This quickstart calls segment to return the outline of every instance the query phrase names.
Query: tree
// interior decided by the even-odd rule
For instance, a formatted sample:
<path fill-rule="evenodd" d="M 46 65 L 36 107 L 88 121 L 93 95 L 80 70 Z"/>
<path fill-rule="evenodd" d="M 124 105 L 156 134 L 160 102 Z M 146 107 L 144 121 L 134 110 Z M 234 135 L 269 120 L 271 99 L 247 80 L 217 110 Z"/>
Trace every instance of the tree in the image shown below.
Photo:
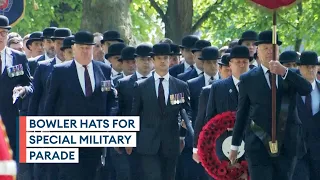
<path fill-rule="evenodd" d="M 81 29 L 85 29 L 94 32 L 103 32 L 107 30 L 116 30 L 120 32 L 123 36 L 123 37 L 128 43 L 133 44 L 136 42 L 132 35 L 131 30 L 132 25 L 131 22 L 131 17 L 129 11 L 131 0 L 120 0 L 122 1 L 116 0 L 82 0 L 83 9 L 83 13 L 81 25 Z"/>

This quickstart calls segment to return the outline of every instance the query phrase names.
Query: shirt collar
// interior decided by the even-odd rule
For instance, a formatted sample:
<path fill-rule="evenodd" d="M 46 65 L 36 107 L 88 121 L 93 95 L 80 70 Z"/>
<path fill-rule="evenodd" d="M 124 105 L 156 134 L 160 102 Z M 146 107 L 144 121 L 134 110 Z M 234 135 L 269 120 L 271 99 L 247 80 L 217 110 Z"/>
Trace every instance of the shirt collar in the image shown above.
<path fill-rule="evenodd" d="M 184 63 L 183 61 L 185 69 L 187 69 L 192 65 L 188 64 L 184 59 Z"/>
<path fill-rule="evenodd" d="M 56 63 L 57 64 L 62 63 L 62 61 L 56 56 L 58 55 L 55 55 Z"/>
<path fill-rule="evenodd" d="M 316 81 L 315 80 L 311 83 L 312 87 L 312 90 L 315 90 L 316 86 Z"/>
<path fill-rule="evenodd" d="M 143 77 L 147 77 L 147 78 L 151 76 L 152 76 L 151 72 L 146 76 L 144 76 L 137 71 L 136 72 L 137 79 L 139 79 Z"/>
<path fill-rule="evenodd" d="M 204 71 L 200 70 L 196 65 L 194 67 L 198 75 L 202 73 Z"/>
<path fill-rule="evenodd" d="M 156 82 L 159 78 L 164 78 L 165 80 L 169 81 L 169 72 L 164 76 L 162 77 L 155 72 L 154 73 L 154 78 Z"/>
<path fill-rule="evenodd" d="M 74 60 L 77 68 L 84 68 L 82 64 L 81 64 L 75 60 Z M 87 65 L 87 69 L 91 67 L 92 67 L 92 61 Z"/>
<path fill-rule="evenodd" d="M 114 76 L 120 74 L 118 73 L 122 73 L 123 72 L 118 72 L 112 68 L 112 73 Z"/>
<path fill-rule="evenodd" d="M 233 83 L 234 81 L 235 86 L 237 86 L 240 81 L 241 80 L 239 80 L 235 77 L 232 75 Z"/>
<path fill-rule="evenodd" d="M 263 65 L 261 63 L 261 66 L 263 70 L 264 74 L 266 74 L 269 69 Z"/>

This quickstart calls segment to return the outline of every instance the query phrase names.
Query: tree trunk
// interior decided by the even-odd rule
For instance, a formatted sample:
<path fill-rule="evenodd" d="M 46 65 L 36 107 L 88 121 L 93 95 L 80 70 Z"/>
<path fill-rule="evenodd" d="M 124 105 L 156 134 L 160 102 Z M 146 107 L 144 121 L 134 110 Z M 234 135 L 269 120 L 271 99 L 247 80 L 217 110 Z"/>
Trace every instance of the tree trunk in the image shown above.
<path fill-rule="evenodd" d="M 168 6 L 166 14 L 167 19 L 162 21 L 165 23 L 165 37 L 172 39 L 176 44 L 181 44 L 181 41 L 184 36 L 190 34 L 191 32 L 192 25 L 193 11 L 193 0 L 168 0 Z"/>
<path fill-rule="evenodd" d="M 131 18 L 129 11 L 129 7 L 131 0 L 83 0 L 83 8 L 82 17 L 81 28 L 93 32 L 99 32 L 103 33 L 104 31 L 111 30 L 115 30 L 119 31 L 123 39 L 129 44 L 134 44 L 135 41 L 132 35 L 131 29 L 132 25 Z"/>

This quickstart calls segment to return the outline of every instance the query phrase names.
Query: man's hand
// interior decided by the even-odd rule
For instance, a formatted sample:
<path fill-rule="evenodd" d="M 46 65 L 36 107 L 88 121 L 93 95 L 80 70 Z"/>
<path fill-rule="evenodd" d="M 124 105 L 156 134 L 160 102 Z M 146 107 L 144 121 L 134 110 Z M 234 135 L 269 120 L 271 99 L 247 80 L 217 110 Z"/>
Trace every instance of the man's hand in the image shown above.
<path fill-rule="evenodd" d="M 16 93 L 20 96 L 19 97 L 23 98 L 25 96 L 26 92 L 26 88 L 21 86 L 18 86 L 13 89 L 13 94 Z"/>
<path fill-rule="evenodd" d="M 270 72 L 275 74 L 280 75 L 283 77 L 285 75 L 286 71 L 286 67 L 282 65 L 279 61 L 275 61 L 271 60 L 269 63 L 269 68 Z"/>
<path fill-rule="evenodd" d="M 197 153 L 193 153 L 192 157 L 195 162 L 200 163 L 200 159 Z"/>
<path fill-rule="evenodd" d="M 125 147 L 126 153 L 129 155 L 132 153 L 133 149 L 132 147 Z"/>
<path fill-rule="evenodd" d="M 231 165 L 234 165 L 236 163 L 238 151 L 232 150 L 230 150 L 229 161 L 230 159 Z"/>
<path fill-rule="evenodd" d="M 184 120 L 182 120 L 181 123 L 181 127 L 184 127 L 182 128 L 187 129 L 186 124 Z"/>
<path fill-rule="evenodd" d="M 184 139 L 180 139 L 180 154 L 182 152 L 185 146 L 185 140 Z"/>

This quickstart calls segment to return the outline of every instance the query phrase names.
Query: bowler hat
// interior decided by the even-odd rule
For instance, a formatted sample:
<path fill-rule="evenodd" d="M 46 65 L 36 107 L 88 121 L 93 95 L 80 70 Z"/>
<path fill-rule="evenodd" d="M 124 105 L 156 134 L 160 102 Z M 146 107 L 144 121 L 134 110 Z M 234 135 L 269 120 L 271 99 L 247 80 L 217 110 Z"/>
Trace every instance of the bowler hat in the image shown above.
<path fill-rule="evenodd" d="M 120 33 L 116 31 L 112 30 L 108 31 L 107 31 L 103 33 L 103 39 L 101 40 L 101 44 L 102 44 L 106 41 L 115 41 L 124 42 L 120 37 Z"/>
<path fill-rule="evenodd" d="M 41 35 L 42 37 L 42 33 L 41 31 L 37 31 L 32 33 L 31 33 L 28 40 L 27 39 L 26 45 L 29 50 L 30 50 L 29 47 L 30 44 L 31 46 L 32 42 L 37 41 L 42 41 Z"/>
<path fill-rule="evenodd" d="M 121 56 L 119 60 L 119 61 L 128 60 L 135 60 L 135 56 L 134 56 L 136 49 L 134 47 L 128 46 L 124 48 L 123 48 L 121 52 Z"/>
<path fill-rule="evenodd" d="M 199 38 L 197 36 L 193 35 L 188 35 L 186 36 L 182 39 L 182 45 L 179 46 L 182 48 L 191 48 L 189 49 L 193 48 L 197 40 L 198 42 Z"/>
<path fill-rule="evenodd" d="M 258 39 L 258 35 L 255 31 L 249 30 L 247 31 L 245 31 L 242 35 L 238 42 L 238 45 L 241 45 L 243 41 L 257 41 Z"/>
<path fill-rule="evenodd" d="M 268 31 L 263 31 L 259 34 L 258 39 L 255 43 L 255 45 L 264 44 L 272 44 L 273 32 L 270 30 L 266 30 Z M 282 45 L 282 41 L 279 40 L 278 33 L 277 35 L 277 42 L 276 42 L 278 46 Z"/>
<path fill-rule="evenodd" d="M 63 41 L 63 44 L 61 48 L 59 49 L 64 50 L 70 48 L 71 48 L 71 47 L 74 43 L 73 44 L 74 38 L 74 36 L 68 36 L 70 37 L 66 37 Z"/>
<path fill-rule="evenodd" d="M 249 60 L 252 60 L 251 56 L 250 58 L 250 53 L 248 48 L 246 46 L 238 45 L 234 47 L 233 47 L 230 54 L 230 61 L 233 58 L 245 58 Z"/>
<path fill-rule="evenodd" d="M 280 63 L 283 63 L 281 64 L 285 63 L 296 62 L 300 59 L 299 58 L 298 54 L 294 51 L 284 51 L 284 52 L 280 54 L 279 59 Z"/>
<path fill-rule="evenodd" d="M 43 30 L 43 35 L 40 37 L 43 39 L 51 39 L 54 35 L 54 31 L 58 28 L 54 27 L 48 27 Z"/>
<path fill-rule="evenodd" d="M 211 43 L 209 41 L 203 40 L 200 40 L 196 41 L 196 42 L 193 48 L 192 49 L 192 53 L 194 53 L 198 51 L 200 51 L 205 47 L 211 46 Z"/>
<path fill-rule="evenodd" d="M 178 45 L 174 44 L 170 44 L 171 52 L 173 56 L 180 56 L 181 55 L 180 51 L 180 47 Z"/>
<path fill-rule="evenodd" d="M 52 40 L 56 40 L 59 39 L 63 40 L 63 39 L 72 35 L 71 30 L 67 28 L 56 28 L 54 32 L 54 34 L 52 38 Z"/>
<path fill-rule="evenodd" d="M 152 53 L 151 51 L 150 54 L 152 56 L 157 56 L 172 55 L 170 45 L 166 43 L 157 43 L 159 44 L 155 44 L 152 49 Z"/>
<path fill-rule="evenodd" d="M 201 56 L 197 59 L 202 60 L 217 60 L 219 57 L 219 49 L 217 47 L 213 47 L 209 46 L 210 47 L 204 47 L 201 52 L 202 52 Z"/>
<path fill-rule="evenodd" d="M 95 44 L 94 41 L 94 37 L 92 33 L 88 31 L 81 31 L 77 32 L 74 36 L 74 40 L 72 42 L 75 44 L 89 45 L 93 45 Z"/>
<path fill-rule="evenodd" d="M 11 26 L 9 26 L 9 20 L 6 16 L 2 15 L 0 15 L 0 28 L 10 30 L 11 28 Z"/>
<path fill-rule="evenodd" d="M 105 54 L 105 58 L 108 59 L 109 57 L 121 55 L 121 51 L 127 46 L 123 43 L 115 43 L 117 44 L 113 44 L 109 46 L 108 50 L 108 54 Z"/>
<path fill-rule="evenodd" d="M 134 57 L 148 57 L 150 56 L 150 52 L 152 52 L 152 46 L 148 44 L 141 44 L 137 46 L 136 51 L 134 55 L 136 56 Z"/>
<path fill-rule="evenodd" d="M 297 65 L 320 65 L 320 62 L 318 60 L 318 56 L 316 52 L 310 51 L 304 51 L 303 53 L 302 51 L 299 61 L 298 60 Z"/>
<path fill-rule="evenodd" d="M 221 60 L 217 63 L 223 66 L 229 66 L 230 57 L 229 59 L 230 55 L 230 53 L 225 53 L 221 58 Z"/>

